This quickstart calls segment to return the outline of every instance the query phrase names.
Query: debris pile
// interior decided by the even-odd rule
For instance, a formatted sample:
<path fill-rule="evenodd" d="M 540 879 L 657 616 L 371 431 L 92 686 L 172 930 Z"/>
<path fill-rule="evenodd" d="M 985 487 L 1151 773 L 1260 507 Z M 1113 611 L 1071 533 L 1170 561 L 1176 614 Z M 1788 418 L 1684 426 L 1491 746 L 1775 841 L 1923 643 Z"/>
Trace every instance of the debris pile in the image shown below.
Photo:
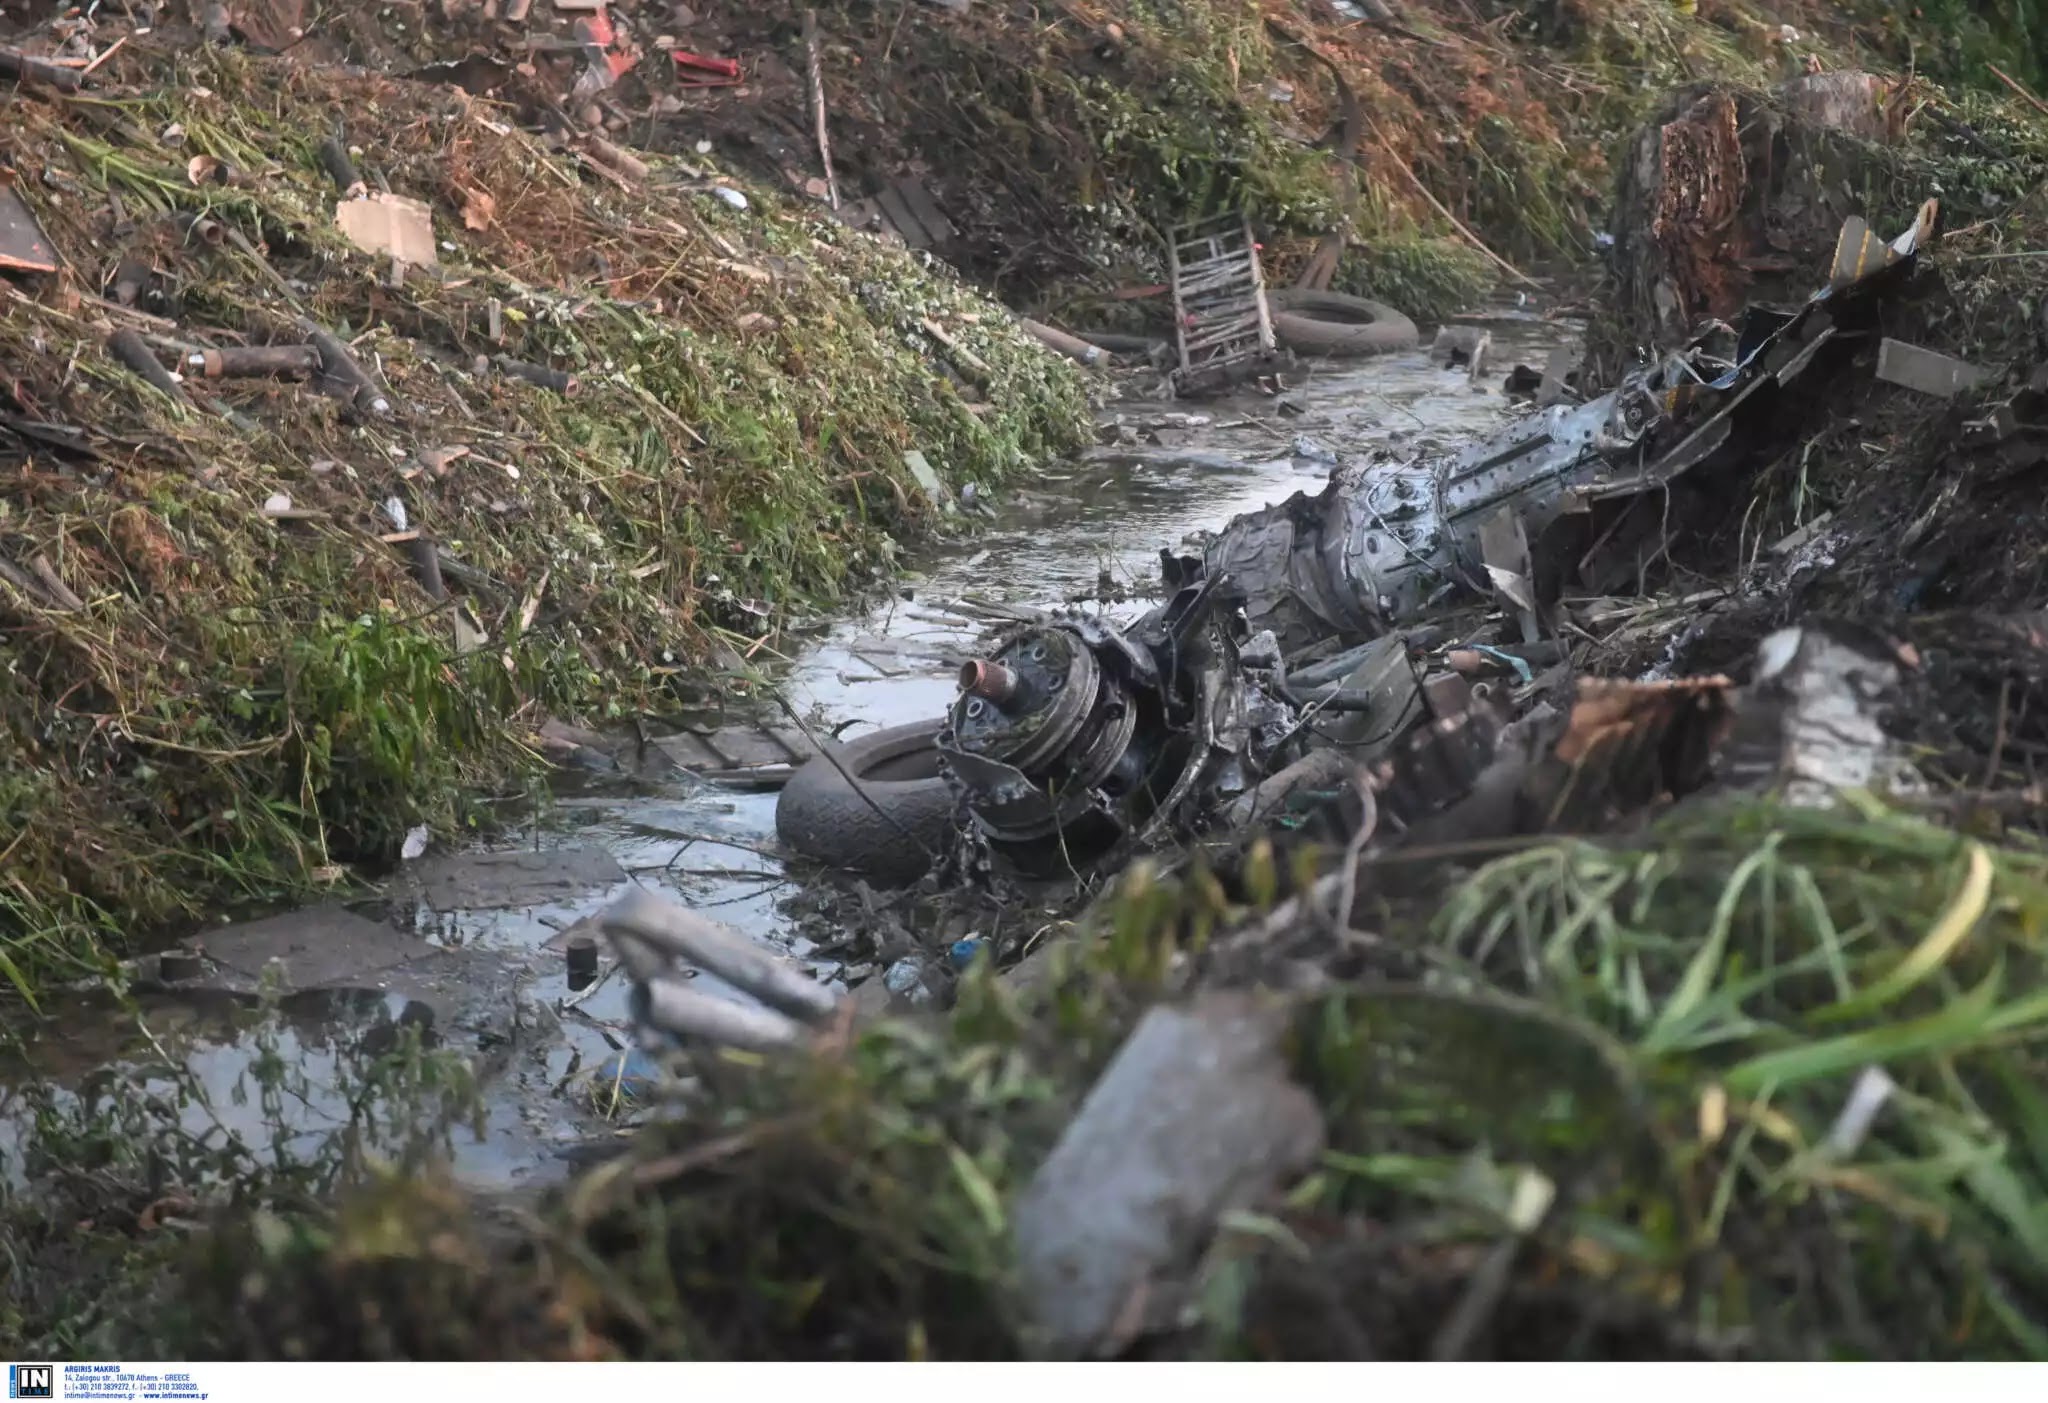
<path fill-rule="evenodd" d="M 1203 548 L 1199 570 L 1230 575 L 1245 594 L 1253 627 L 1274 628 L 1288 648 L 1300 648 L 1330 635 L 1351 641 L 1418 619 L 1460 587 L 1499 596 L 1535 625 L 1539 584 L 1530 546 L 1568 515 L 1590 522 L 1597 507 L 1665 489 L 1683 473 L 1753 456 L 1759 430 L 1783 412 L 1787 395 L 1818 393 L 1830 365 L 1809 371 L 1839 337 L 1837 350 L 1875 327 L 1884 293 L 1895 289 L 1933 233 L 1936 206 L 1930 201 L 1912 227 L 1887 244 L 1877 242 L 1859 217 L 1842 227 L 1833 276 L 1795 315 L 1753 307 L 1733 326 L 1720 322 L 1660 363 L 1630 373 L 1608 394 L 1576 406 L 1555 405 L 1515 422 L 1496 437 L 1435 458 L 1345 465 L 1315 500 L 1304 495 L 1233 523 Z M 1596 552 L 1617 546 L 1612 513 L 1579 543 L 1590 565 Z M 1565 545 L 1553 537 L 1542 544 L 1558 555 Z"/>

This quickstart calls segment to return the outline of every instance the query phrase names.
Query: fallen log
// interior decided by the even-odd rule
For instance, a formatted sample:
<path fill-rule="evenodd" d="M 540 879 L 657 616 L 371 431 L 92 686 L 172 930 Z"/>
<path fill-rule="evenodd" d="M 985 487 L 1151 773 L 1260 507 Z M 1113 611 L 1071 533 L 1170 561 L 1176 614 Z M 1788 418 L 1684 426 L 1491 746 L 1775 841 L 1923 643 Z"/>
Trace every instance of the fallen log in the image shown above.
<path fill-rule="evenodd" d="M 583 138 L 589 153 L 616 172 L 634 181 L 644 182 L 650 178 L 651 169 L 644 160 L 598 134 L 592 133 Z"/>
<path fill-rule="evenodd" d="M 70 612 L 80 611 L 86 608 L 85 600 L 72 591 L 45 556 L 37 555 L 29 561 L 31 571 L 60 609 Z"/>
<path fill-rule="evenodd" d="M 933 319 L 925 318 L 921 320 L 921 327 L 946 350 L 959 368 L 979 378 L 985 385 L 993 376 L 993 372 L 986 362 L 961 344 Z"/>

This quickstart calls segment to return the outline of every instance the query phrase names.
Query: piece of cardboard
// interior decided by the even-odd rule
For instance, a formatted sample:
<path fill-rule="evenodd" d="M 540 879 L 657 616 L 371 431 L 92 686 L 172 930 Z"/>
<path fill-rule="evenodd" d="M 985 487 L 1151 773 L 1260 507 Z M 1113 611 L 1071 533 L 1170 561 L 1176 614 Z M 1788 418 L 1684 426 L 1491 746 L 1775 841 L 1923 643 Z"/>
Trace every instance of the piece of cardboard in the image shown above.
<path fill-rule="evenodd" d="M 372 254 L 386 254 L 408 265 L 430 267 L 438 263 L 431 212 L 426 204 L 406 197 L 379 192 L 359 200 L 342 201 L 336 206 L 336 224 L 357 248 Z"/>

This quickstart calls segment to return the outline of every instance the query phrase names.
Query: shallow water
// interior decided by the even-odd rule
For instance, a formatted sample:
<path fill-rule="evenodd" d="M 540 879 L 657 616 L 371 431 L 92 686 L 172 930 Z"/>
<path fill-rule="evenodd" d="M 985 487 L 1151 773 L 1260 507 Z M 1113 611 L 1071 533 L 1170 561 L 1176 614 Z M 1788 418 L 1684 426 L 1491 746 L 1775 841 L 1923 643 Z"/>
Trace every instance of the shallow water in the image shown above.
<path fill-rule="evenodd" d="M 964 601 L 1045 608 L 1123 596 L 1099 607 L 1124 620 L 1150 607 L 1161 548 L 1300 491 L 1320 491 L 1332 462 L 1325 455 L 1453 442 L 1494 428 L 1510 412 L 1499 382 L 1516 361 L 1539 365 L 1561 338 L 1556 329 L 1495 325 L 1493 355 L 1480 387 L 1421 353 L 1319 368 L 1279 398 L 1256 394 L 1200 404 L 1123 401 L 1104 414 L 1104 445 L 1053 468 L 996 503 L 993 520 L 963 511 L 960 535 L 914 558 L 900 594 L 798 641 L 782 671 L 786 697 L 799 713 L 858 730 L 939 716 L 955 694 L 954 673 L 990 625 L 946 608 Z M 599 910 L 630 881 L 652 885 L 744 932 L 791 949 L 819 978 L 837 983 L 848 971 L 811 953 L 782 908 L 793 887 L 776 852 L 773 794 L 735 791 L 684 778 L 654 786 L 592 780 L 559 794 L 546 823 L 509 840 L 508 848 L 600 848 L 624 869 L 613 878 L 495 900 L 486 883 L 467 906 L 393 901 L 393 916 L 435 947 L 462 953 L 454 997 L 445 999 L 434 1031 L 447 1045 L 477 1049 L 488 1077 L 485 1133 L 454 1132 L 457 1170 L 476 1182 L 508 1186 L 562 1173 L 560 1150 L 608 1129 L 591 1107 L 612 1097 L 590 1074 L 630 1033 L 625 979 L 610 977 L 576 1001 L 556 942 L 561 930 Z M 196 1086 L 225 1111 L 189 1107 L 180 1113 L 197 1134 L 213 1117 L 253 1144 L 330 1133 L 346 1109 L 345 1092 L 312 1092 L 277 1125 L 235 1094 L 266 1045 L 320 1086 L 339 1081 L 344 1055 L 405 1011 L 408 1000 L 374 977 L 360 996 L 307 995 L 266 1016 L 232 1001 L 195 1005 L 189 995 L 161 995 L 144 1004 L 142 1024 L 96 1000 L 61 1002 L 31 1039 L 27 1064 L 0 1070 L 0 1156 L 10 1159 L 23 1127 L 19 1088 L 36 1079 L 74 1092 L 94 1077 L 121 1076 L 159 1091 Z"/>

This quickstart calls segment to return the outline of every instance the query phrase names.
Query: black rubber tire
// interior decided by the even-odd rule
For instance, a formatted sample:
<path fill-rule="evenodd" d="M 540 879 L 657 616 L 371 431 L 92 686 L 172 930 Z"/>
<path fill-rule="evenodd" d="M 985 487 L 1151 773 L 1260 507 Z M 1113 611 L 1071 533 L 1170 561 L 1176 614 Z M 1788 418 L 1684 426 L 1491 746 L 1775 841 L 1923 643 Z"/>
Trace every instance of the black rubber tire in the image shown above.
<path fill-rule="evenodd" d="M 1411 319 L 1384 303 L 1337 293 L 1284 289 L 1268 293 L 1276 341 L 1289 349 L 1304 355 L 1361 356 L 1413 349 L 1419 345 L 1419 329 Z"/>
<path fill-rule="evenodd" d="M 955 797 L 938 773 L 935 740 L 942 721 L 933 720 L 875 731 L 831 747 L 839 766 L 821 754 L 800 767 L 780 792 L 776 810 L 776 829 L 783 844 L 812 860 L 859 874 L 881 885 L 906 885 L 920 878 L 951 838 Z M 860 793 L 849 784 L 839 767 L 860 782 Z"/>

